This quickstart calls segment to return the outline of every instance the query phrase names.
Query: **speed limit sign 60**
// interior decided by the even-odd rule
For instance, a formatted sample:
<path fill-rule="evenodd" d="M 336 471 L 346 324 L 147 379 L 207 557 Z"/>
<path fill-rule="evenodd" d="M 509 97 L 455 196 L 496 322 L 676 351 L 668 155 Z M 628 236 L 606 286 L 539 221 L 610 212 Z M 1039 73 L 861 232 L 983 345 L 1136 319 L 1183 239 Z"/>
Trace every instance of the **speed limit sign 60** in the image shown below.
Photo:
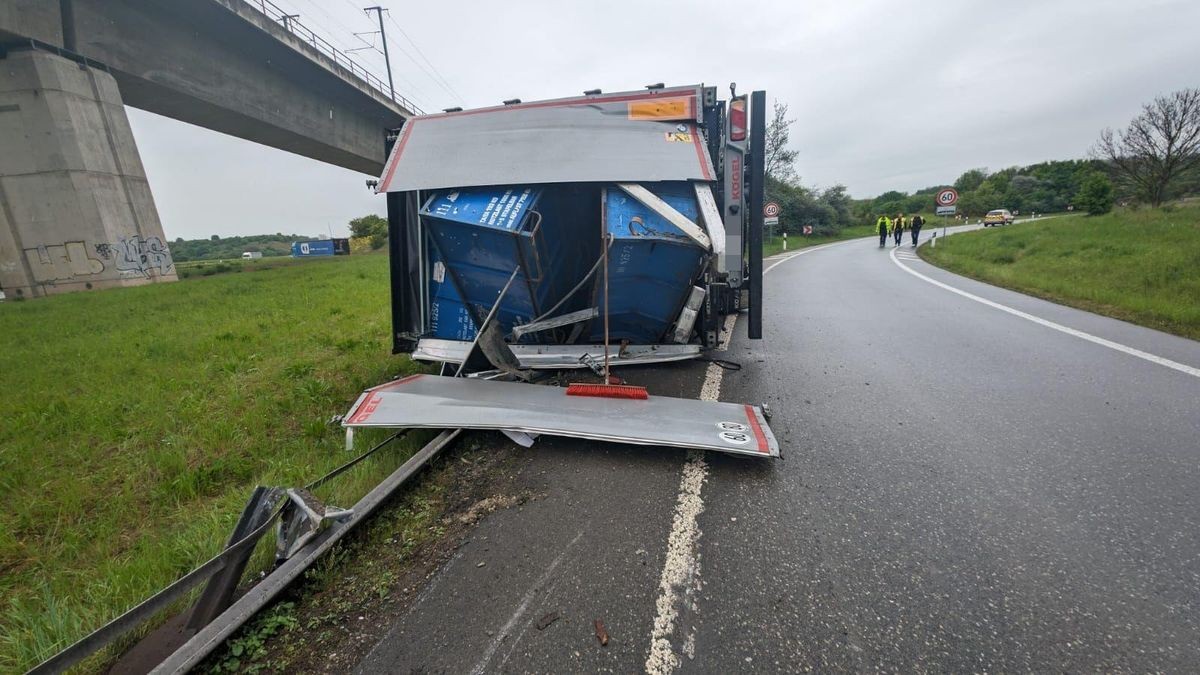
<path fill-rule="evenodd" d="M 776 202 L 768 202 L 764 205 L 763 212 L 764 216 L 770 218 L 779 216 L 781 209 L 780 205 Z"/>
<path fill-rule="evenodd" d="M 952 188 L 947 188 L 938 192 L 936 196 L 936 202 L 938 206 L 951 206 L 956 204 L 959 196 L 956 190 Z"/>

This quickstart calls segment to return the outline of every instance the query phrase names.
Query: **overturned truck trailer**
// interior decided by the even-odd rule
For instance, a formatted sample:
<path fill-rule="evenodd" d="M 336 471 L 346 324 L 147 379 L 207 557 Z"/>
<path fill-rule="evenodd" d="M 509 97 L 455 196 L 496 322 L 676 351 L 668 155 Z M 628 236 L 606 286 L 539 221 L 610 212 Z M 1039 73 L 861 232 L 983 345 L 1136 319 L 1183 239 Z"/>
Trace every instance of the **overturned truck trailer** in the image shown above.
<path fill-rule="evenodd" d="M 686 86 L 610 94 L 590 92 L 582 96 L 412 117 L 389 137 L 389 157 L 376 189 L 387 194 L 392 296 L 393 349 L 419 359 L 457 363 L 466 357 L 489 313 L 522 368 L 594 368 L 607 356 L 611 365 L 688 359 L 717 344 L 722 316 L 748 309 L 750 338 L 761 338 L 761 250 L 765 92 L 719 100 L 716 87 Z"/>

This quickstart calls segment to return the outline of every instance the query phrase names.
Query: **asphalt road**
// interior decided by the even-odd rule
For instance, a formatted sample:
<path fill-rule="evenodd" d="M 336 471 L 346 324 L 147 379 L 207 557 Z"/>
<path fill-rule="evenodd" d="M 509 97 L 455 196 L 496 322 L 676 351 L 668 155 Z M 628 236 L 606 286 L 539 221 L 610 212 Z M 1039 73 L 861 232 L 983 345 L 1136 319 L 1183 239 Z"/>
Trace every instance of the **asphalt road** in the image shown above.
<path fill-rule="evenodd" d="M 726 356 L 744 367 L 721 375 L 720 400 L 769 403 L 785 460 L 773 462 L 545 438 L 528 451 L 516 483 L 540 498 L 487 517 L 391 631 L 362 661 L 363 672 L 616 672 L 863 671 L 1196 671 L 1200 661 L 1200 370 L 1200 344 L 959 278 L 871 241 L 858 240 L 807 251 L 774 267 L 765 280 L 765 340 L 748 341 L 740 321 Z M 706 366 L 692 364 L 630 374 L 654 392 L 699 396 Z M 595 638 L 594 619 L 603 620 L 611 641 L 603 648 Z M 902 266 L 975 296 L 966 298 L 906 271 Z"/>

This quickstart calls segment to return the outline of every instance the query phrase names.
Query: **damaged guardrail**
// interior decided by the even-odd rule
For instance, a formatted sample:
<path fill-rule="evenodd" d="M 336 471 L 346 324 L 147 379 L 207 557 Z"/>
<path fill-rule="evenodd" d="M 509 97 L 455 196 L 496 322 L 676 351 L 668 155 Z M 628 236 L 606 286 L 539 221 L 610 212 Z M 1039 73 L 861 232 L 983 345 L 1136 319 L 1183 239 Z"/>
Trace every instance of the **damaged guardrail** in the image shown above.
<path fill-rule="evenodd" d="M 158 673 L 184 672 L 196 665 L 292 582 L 325 552 L 363 520 L 461 433 L 461 429 L 448 429 L 437 435 L 352 507 L 344 510 L 324 505 L 309 492 L 350 469 L 407 432 L 400 431 L 299 490 L 256 487 L 226 547 L 221 552 L 113 620 L 31 669 L 30 674 L 60 673 L 94 655 L 148 621 L 206 580 L 210 583 L 193 606 L 186 629 L 195 633 L 151 672 Z M 257 543 L 278 519 L 282 525 L 277 548 L 277 567 L 238 600 L 230 604 L 240 578 Z"/>

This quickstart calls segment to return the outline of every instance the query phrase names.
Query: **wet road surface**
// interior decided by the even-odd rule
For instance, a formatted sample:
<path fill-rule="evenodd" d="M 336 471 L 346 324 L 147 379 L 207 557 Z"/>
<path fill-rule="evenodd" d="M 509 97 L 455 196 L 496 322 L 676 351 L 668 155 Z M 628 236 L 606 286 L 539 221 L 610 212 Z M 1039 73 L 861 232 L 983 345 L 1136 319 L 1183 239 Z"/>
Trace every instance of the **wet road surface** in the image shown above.
<path fill-rule="evenodd" d="M 973 282 L 917 261 L 908 247 L 879 249 L 875 241 L 858 240 L 810 250 L 771 269 L 765 282 L 765 340 L 749 341 L 739 320 L 726 356 L 744 367 L 719 375 L 719 400 L 769 404 L 785 460 L 772 462 L 546 438 L 525 452 L 517 483 L 541 498 L 489 516 L 359 667 L 364 672 L 672 672 L 936 670 L 1193 671 L 1200 667 L 1200 380 L 1200 344 Z M 711 366 L 695 363 L 626 373 L 658 394 L 698 396 Z M 990 306 L 980 299 L 1182 366 L 1169 367 Z M 612 639 L 605 648 L 595 638 L 594 620 L 601 619 Z M 940 281 L 979 298 L 958 295 L 928 281 Z"/>

